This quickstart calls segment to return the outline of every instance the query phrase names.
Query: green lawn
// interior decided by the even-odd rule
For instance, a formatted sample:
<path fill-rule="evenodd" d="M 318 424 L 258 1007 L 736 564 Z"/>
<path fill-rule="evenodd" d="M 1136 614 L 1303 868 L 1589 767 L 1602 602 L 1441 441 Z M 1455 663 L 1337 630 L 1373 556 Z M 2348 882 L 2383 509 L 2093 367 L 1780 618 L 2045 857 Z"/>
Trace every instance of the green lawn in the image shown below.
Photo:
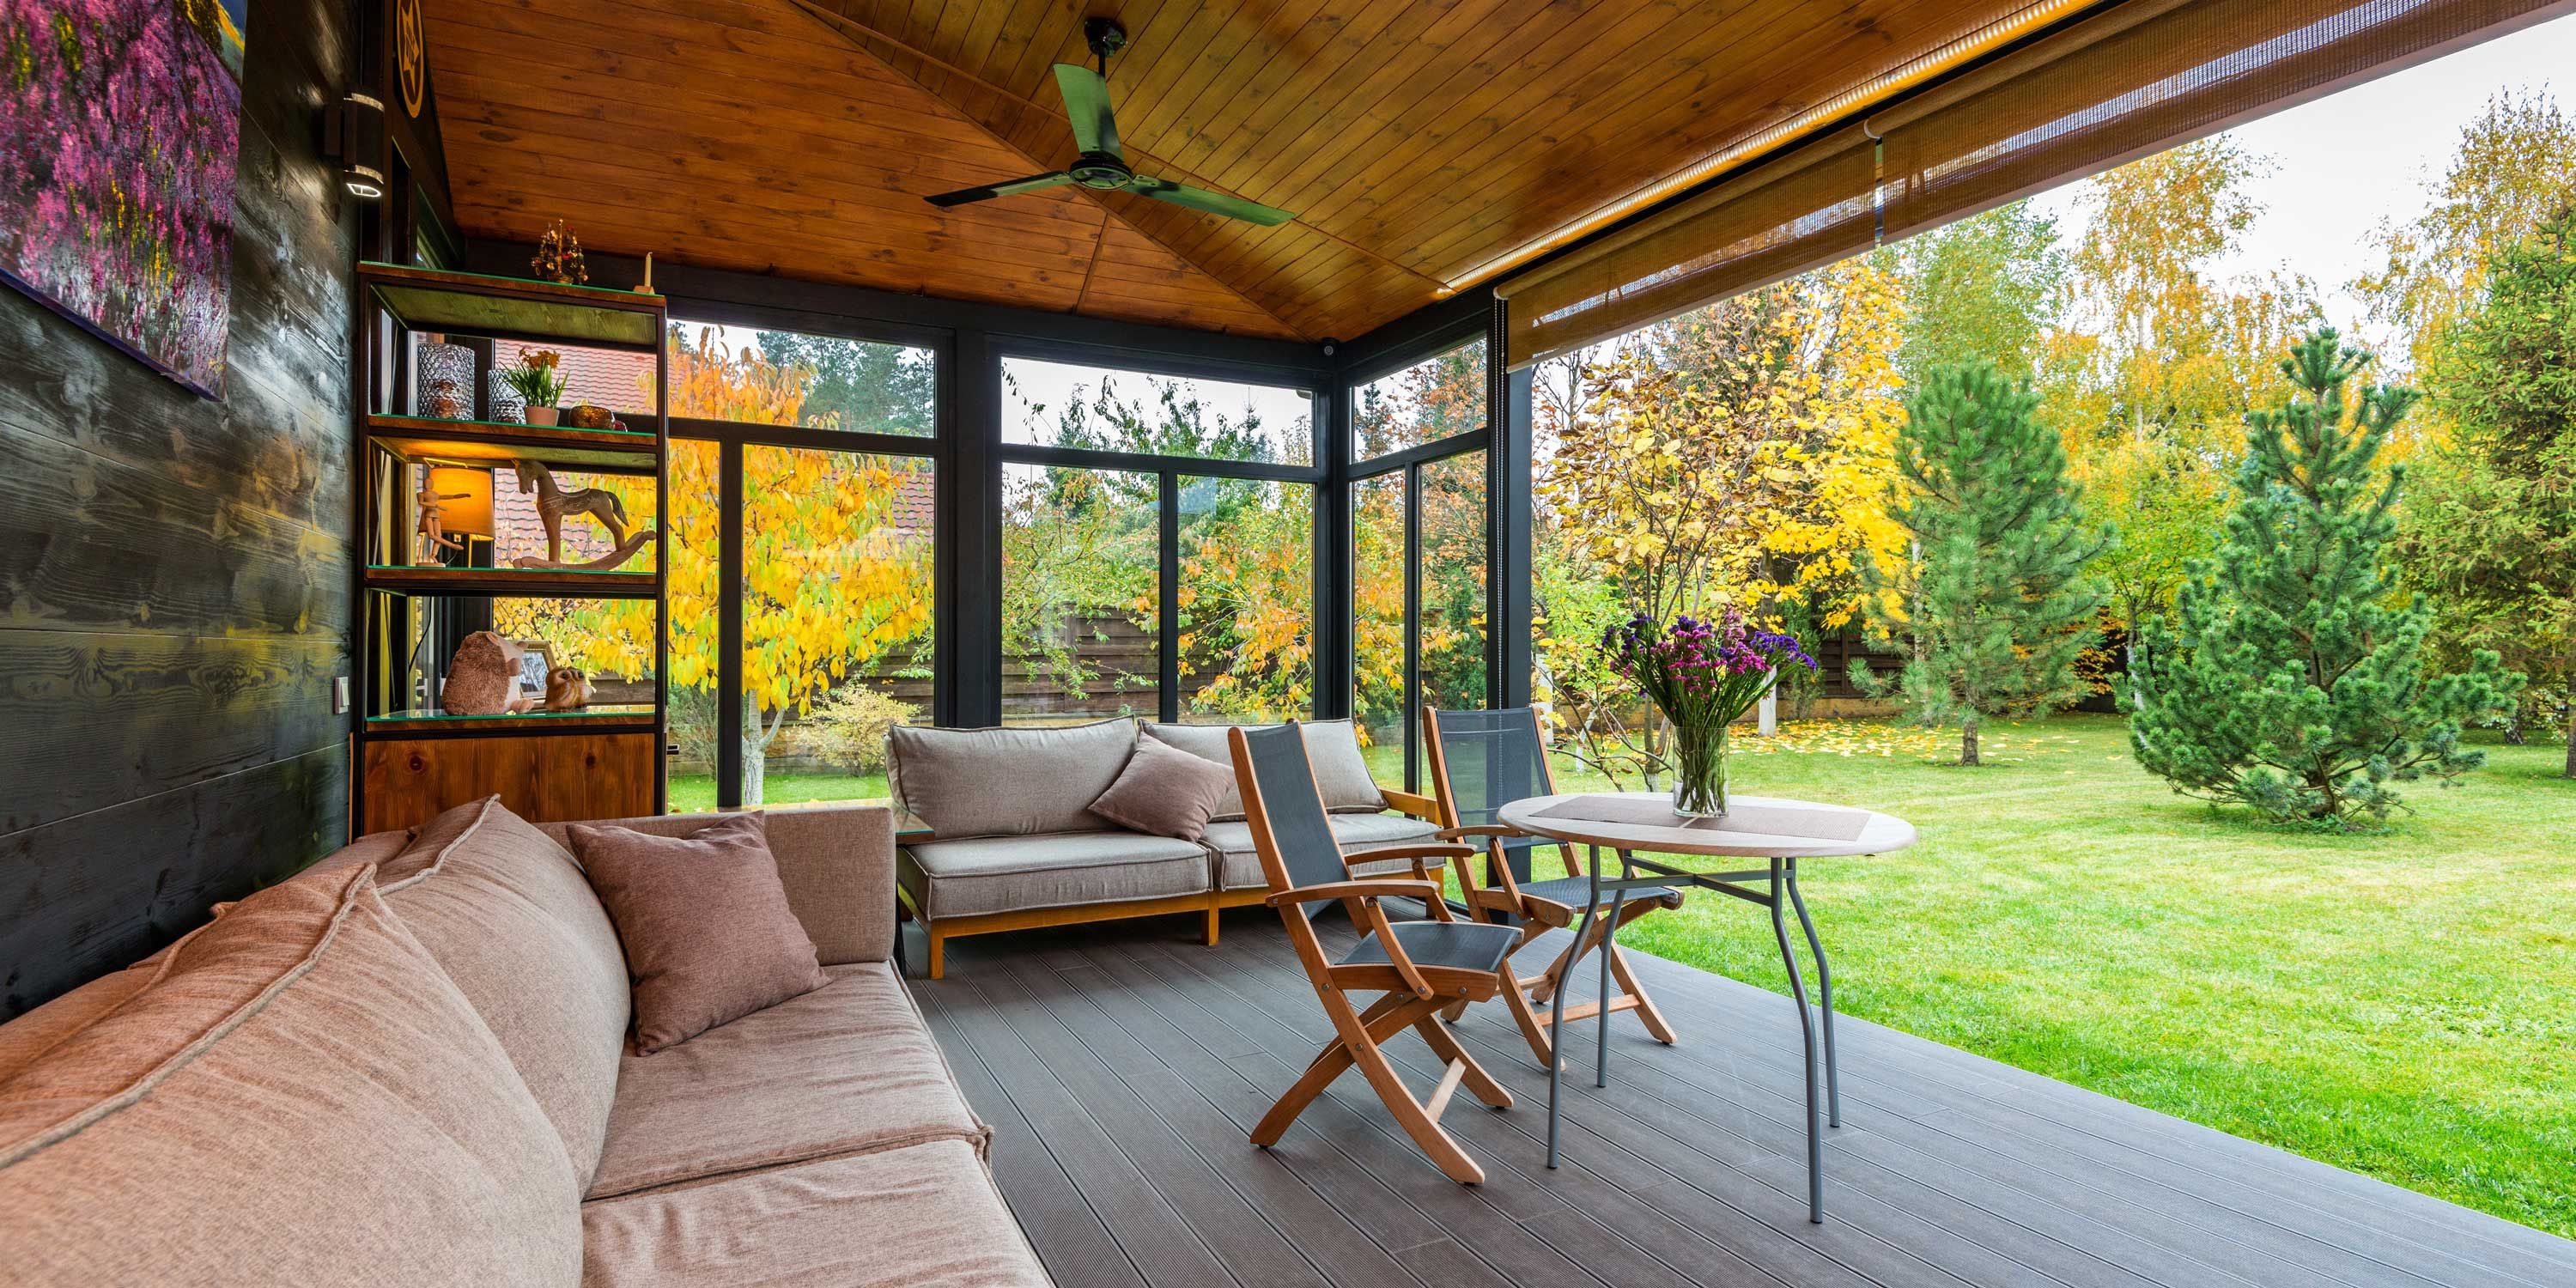
<path fill-rule="evenodd" d="M 2359 838 L 2284 833 L 2173 795 L 2129 758 L 2122 722 L 2110 717 L 2066 717 L 1993 729 L 1985 768 L 1940 765 L 1956 751 L 1953 736 L 1862 722 L 1799 726 L 1768 747 L 1754 740 L 1733 769 L 1735 790 L 1878 807 L 1913 821 L 1923 842 L 1899 856 L 1811 862 L 1806 881 L 1845 1012 L 2554 1232 L 2576 1237 L 2576 784 L 2559 778 L 2560 746 L 2490 747 L 2491 764 L 2449 790 L 2417 784 L 2389 834 Z M 1637 924 L 1626 942 L 1760 986 L 1786 991 L 1767 923 L 1754 909 L 1711 897 Z M 786 774 L 769 779 L 771 801 L 883 793 L 882 780 Z M 674 809 L 712 807 L 707 780 L 674 779 Z M 1400 754 L 1372 753 L 1382 781 L 1401 781 Z M 1567 788 L 1600 786 L 1567 772 Z"/>
<path fill-rule="evenodd" d="M 2002 727 L 2003 753 L 1978 770 L 1937 763 L 1956 752 L 1953 736 L 1856 723 L 1797 730 L 1809 749 L 1738 757 L 1734 790 L 1869 806 L 1913 821 L 1923 840 L 1895 857 L 1812 861 L 1802 875 L 1833 962 L 1841 1011 L 2560 1234 L 2576 1237 L 2576 783 L 2561 779 L 2562 746 L 2489 747 L 2490 764 L 2450 790 L 2418 784 L 2388 835 L 2350 838 L 2284 833 L 2174 795 L 2133 763 L 2117 718 L 2078 716 Z M 1626 942 L 1776 991 L 1787 991 L 1766 917 L 1732 901 L 1699 897 L 1682 911 L 1641 921 Z"/>

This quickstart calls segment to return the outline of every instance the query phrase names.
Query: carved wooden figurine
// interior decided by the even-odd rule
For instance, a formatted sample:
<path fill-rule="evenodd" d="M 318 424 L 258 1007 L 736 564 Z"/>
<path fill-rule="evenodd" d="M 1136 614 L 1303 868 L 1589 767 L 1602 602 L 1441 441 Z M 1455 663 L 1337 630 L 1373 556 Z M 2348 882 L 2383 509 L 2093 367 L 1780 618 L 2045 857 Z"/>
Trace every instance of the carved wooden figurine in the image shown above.
<path fill-rule="evenodd" d="M 454 715 L 493 715 L 522 713 L 532 708 L 533 700 L 520 689 L 522 648 L 495 632 L 483 631 L 471 634 L 463 641 L 450 663 L 440 696 L 441 709 Z"/>
<path fill-rule="evenodd" d="M 442 494 L 426 484 L 414 495 L 420 511 L 416 532 L 424 541 L 419 558 L 424 565 L 438 565 L 440 550 L 462 550 L 464 542 L 444 534 L 442 503 L 451 500 L 470 499 L 471 493 Z"/>
<path fill-rule="evenodd" d="M 560 666 L 551 671 L 547 678 L 545 706 L 549 712 L 587 708 L 594 693 L 582 669 L 570 666 Z"/>
<path fill-rule="evenodd" d="M 549 468 L 541 462 L 522 460 L 513 462 L 520 493 L 536 492 L 539 515 L 548 539 L 546 560 L 540 564 L 524 558 L 512 561 L 520 567 L 568 567 L 561 560 L 562 523 L 566 514 L 588 514 L 607 527 L 613 543 L 622 548 L 628 542 L 627 518 L 622 502 L 614 493 L 596 486 L 565 491 L 558 486 Z"/>

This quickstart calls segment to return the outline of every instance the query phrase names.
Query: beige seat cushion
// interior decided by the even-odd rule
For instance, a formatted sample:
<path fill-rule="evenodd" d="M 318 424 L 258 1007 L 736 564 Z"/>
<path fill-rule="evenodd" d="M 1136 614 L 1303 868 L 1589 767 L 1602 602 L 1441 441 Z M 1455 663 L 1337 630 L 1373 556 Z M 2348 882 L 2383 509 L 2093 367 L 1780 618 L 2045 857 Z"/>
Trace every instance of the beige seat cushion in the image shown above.
<path fill-rule="evenodd" d="M 905 885 L 926 917 L 936 918 L 1206 893 L 1211 888 L 1207 851 L 1194 842 L 1127 832 L 1093 832 L 917 843 L 907 847 L 902 873 Z"/>
<path fill-rule="evenodd" d="M 628 1057 L 617 1079 L 617 1097 L 591 1198 L 611 1196 L 711 1175 L 945 1139 L 965 1140 L 980 1152 L 989 1133 L 968 1107 L 920 1013 L 889 963 L 830 967 L 827 986 L 734 1021 L 655 1055 Z"/>
<path fill-rule="evenodd" d="M 1136 739 L 1135 723 L 1124 718 L 1071 727 L 956 729 L 897 726 L 888 735 L 890 789 L 897 800 L 945 839 L 1104 830 L 1111 825 L 1088 808 L 1112 784 L 1125 766 Z"/>
<path fill-rule="evenodd" d="M 944 1141 L 736 1176 L 691 1186 L 594 1202 L 584 1206 L 584 1288 L 881 1288 L 1053 1288 L 969 1143 Z"/>
<path fill-rule="evenodd" d="M 149 986 L 60 1041 L 0 1086 L 0 1283 L 19 1285 L 283 1283 L 353 1285 L 566 1285 L 577 1279 L 582 1259 L 578 1180 L 562 1142 L 471 1005 L 378 895 L 371 867 L 282 884 L 249 897 L 171 952 Z"/>
<path fill-rule="evenodd" d="M 1329 823 L 1346 855 L 1379 846 L 1433 841 L 1438 828 L 1429 822 L 1406 815 L 1391 813 L 1369 814 L 1346 813 L 1329 815 Z M 1228 890 L 1259 888 L 1267 885 L 1247 822 L 1211 823 L 1202 841 L 1215 854 L 1215 871 L 1218 888 Z M 1409 871 L 1409 860 L 1393 860 L 1354 868 L 1355 875 L 1370 876 Z"/>
<path fill-rule="evenodd" d="M 1376 812 L 1387 807 L 1386 799 L 1370 774 L 1350 719 L 1300 723 L 1319 795 L 1328 811 Z M 1153 724 L 1144 727 L 1148 736 L 1233 770 L 1227 725 Z M 1230 783 L 1212 817 L 1219 821 L 1240 820 L 1245 816 L 1238 785 Z M 1246 729 L 1270 727 L 1246 725 Z"/>
<path fill-rule="evenodd" d="M 629 976 L 615 929 L 571 855 L 549 837 L 510 812 L 495 797 L 449 809 L 426 824 L 380 872 L 385 899 L 483 1017 L 554 1126 L 585 1183 L 598 1161 L 630 1015 Z"/>

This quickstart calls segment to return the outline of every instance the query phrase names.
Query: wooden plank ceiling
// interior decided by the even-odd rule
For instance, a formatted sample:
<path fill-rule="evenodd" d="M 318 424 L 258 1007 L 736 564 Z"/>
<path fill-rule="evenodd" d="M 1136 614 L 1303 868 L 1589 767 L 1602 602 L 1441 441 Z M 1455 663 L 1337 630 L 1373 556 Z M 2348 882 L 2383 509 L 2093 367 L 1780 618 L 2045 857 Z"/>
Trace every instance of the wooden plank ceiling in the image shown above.
<path fill-rule="evenodd" d="M 458 214 L 467 234 L 529 242 L 560 217 L 591 247 L 715 267 L 1144 322 L 1285 338 L 1352 337 L 1430 302 L 1476 266 L 2020 8 L 2019 0 L 1417 0 L 431 0 L 424 8 Z M 1225 191 L 1298 212 L 1297 221 L 1265 229 L 1132 195 L 1063 188 L 940 211 L 923 196 L 1062 167 L 1074 157 L 1050 65 L 1088 61 L 1080 21 L 1090 13 L 1119 17 L 1132 43 L 1108 68 L 1111 96 L 1128 159 L 1139 172 Z"/>

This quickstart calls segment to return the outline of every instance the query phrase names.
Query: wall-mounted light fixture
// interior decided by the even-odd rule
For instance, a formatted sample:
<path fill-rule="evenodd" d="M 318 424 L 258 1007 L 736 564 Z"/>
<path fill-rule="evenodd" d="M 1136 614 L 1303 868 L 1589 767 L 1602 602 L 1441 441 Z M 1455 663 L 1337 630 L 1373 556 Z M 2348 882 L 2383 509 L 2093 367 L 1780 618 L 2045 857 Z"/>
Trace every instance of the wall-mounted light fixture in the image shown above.
<path fill-rule="evenodd" d="M 354 91 L 324 109 L 324 154 L 339 163 L 339 179 L 350 195 L 367 201 L 384 198 L 389 185 L 380 161 L 385 153 L 384 105 L 370 94 Z"/>

